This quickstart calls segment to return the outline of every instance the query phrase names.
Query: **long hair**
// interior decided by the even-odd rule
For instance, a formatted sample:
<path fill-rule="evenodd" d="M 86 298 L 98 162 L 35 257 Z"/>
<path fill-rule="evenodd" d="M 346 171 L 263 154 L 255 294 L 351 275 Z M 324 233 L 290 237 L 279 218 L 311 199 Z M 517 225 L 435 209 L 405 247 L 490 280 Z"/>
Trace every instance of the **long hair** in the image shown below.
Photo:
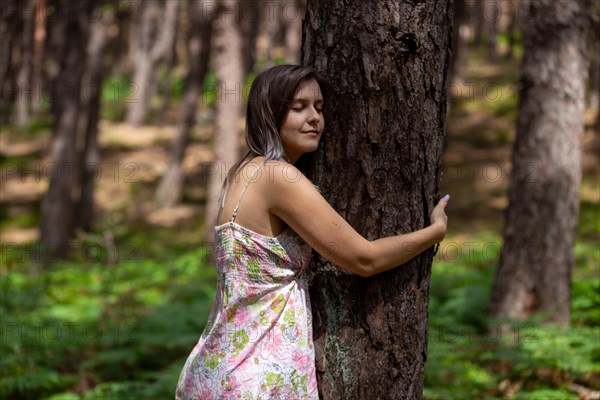
<path fill-rule="evenodd" d="M 247 153 L 229 170 L 222 186 L 219 204 L 222 204 L 227 189 L 233 180 L 238 170 L 248 163 L 251 159 L 257 156 L 265 156 L 265 161 L 272 160 L 286 160 L 279 132 L 284 119 L 291 106 L 294 95 L 300 83 L 309 79 L 315 79 L 319 85 L 324 101 L 325 108 L 328 103 L 329 84 L 323 75 L 313 68 L 297 65 L 279 65 L 268 69 L 259 74 L 253 82 L 249 93 L 246 116 L 245 138 L 248 149 Z"/>

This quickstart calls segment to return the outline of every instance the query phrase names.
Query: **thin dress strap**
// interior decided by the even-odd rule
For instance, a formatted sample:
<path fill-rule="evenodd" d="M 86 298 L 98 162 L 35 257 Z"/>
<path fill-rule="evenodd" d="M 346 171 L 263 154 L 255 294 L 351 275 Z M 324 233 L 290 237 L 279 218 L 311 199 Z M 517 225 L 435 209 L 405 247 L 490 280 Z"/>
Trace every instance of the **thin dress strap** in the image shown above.
<path fill-rule="evenodd" d="M 253 179 L 255 175 L 259 170 L 266 162 L 266 158 L 256 169 L 252 174 L 247 180 L 245 184 L 239 199 L 238 200 L 236 207 L 234 208 L 230 222 L 234 222 L 235 218 L 236 218 L 239 206 L 242 198 L 248 186 Z"/>

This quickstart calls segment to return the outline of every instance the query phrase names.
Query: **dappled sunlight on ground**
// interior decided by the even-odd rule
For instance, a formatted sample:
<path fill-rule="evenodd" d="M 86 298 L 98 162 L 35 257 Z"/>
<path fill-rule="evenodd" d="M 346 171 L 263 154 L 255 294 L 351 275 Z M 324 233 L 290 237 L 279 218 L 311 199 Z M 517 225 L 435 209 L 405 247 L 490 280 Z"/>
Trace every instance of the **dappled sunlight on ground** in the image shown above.
<path fill-rule="evenodd" d="M 184 189 L 184 198 L 194 199 L 195 204 L 182 204 L 170 209 L 157 209 L 153 201 L 154 190 L 160 178 L 166 171 L 170 154 L 170 146 L 176 135 L 175 126 L 132 128 L 126 124 L 102 121 L 99 126 L 100 165 L 96 167 L 95 192 L 97 229 L 106 229 L 117 222 L 126 224 L 131 220 L 144 221 L 150 226 L 173 228 L 190 221 L 201 221 L 203 217 L 203 203 L 208 169 L 203 167 L 214 160 L 214 154 L 208 142 L 212 133 L 212 127 L 198 127 L 192 131 L 192 142 L 188 145 L 183 163 L 183 170 L 187 177 Z M 6 208 L 7 216 L 17 218 L 22 215 L 38 211 L 45 192 L 55 172 L 46 160 L 51 133 L 45 130 L 34 137 L 22 142 L 22 135 L 15 132 L 4 132 L 0 137 L 0 155 L 8 160 L 2 166 L 2 184 L 0 188 L 0 204 Z M 39 239 L 37 226 L 7 226 L 0 227 L 0 241 L 6 243 L 30 243 Z"/>

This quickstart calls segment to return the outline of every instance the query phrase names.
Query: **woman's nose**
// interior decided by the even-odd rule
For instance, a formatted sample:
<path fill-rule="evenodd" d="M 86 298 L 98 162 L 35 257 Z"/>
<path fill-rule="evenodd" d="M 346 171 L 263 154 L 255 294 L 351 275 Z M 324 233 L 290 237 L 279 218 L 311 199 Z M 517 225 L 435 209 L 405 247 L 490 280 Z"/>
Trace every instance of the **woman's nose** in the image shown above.
<path fill-rule="evenodd" d="M 312 108 L 312 111 L 309 117 L 309 121 L 313 123 L 318 122 L 319 122 L 321 117 L 319 112 L 314 108 Z"/>

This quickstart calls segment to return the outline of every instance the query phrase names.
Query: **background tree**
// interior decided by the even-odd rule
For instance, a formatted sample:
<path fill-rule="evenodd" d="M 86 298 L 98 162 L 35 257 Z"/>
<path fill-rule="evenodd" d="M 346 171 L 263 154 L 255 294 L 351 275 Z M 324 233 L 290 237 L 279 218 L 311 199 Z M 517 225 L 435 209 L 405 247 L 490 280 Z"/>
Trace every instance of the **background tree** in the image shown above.
<path fill-rule="evenodd" d="M 0 100 L 0 123 L 7 124 L 10 118 L 10 106 L 14 101 L 16 93 L 14 79 L 13 54 L 18 46 L 18 39 L 20 35 L 21 20 L 22 16 L 16 5 L 16 0 L 8 0 L 0 3 L 0 33 L 4 40 L 0 41 L 0 81 L 2 93 Z"/>
<path fill-rule="evenodd" d="M 16 108 L 16 119 L 15 123 L 18 128 L 24 129 L 28 120 L 30 111 L 30 93 L 39 93 L 39 90 L 35 90 L 31 85 L 32 79 L 32 66 L 34 46 L 34 32 L 36 17 L 36 0 L 26 0 L 19 6 L 23 7 L 21 23 L 22 23 L 22 29 L 20 37 L 20 56 L 18 72 L 16 73 L 17 100 L 15 104 Z"/>
<path fill-rule="evenodd" d="M 283 6 L 281 18 L 282 18 L 285 31 L 285 45 L 286 53 L 285 58 L 287 63 L 295 64 L 299 62 L 300 52 L 302 41 L 302 31 L 301 27 L 302 21 L 302 17 L 305 13 L 305 5 L 303 0 L 285 0 Z"/>
<path fill-rule="evenodd" d="M 170 54 L 174 41 L 177 22 L 178 9 L 180 1 L 176 0 L 146 0 L 140 8 L 142 12 L 140 20 L 136 26 L 138 30 L 134 35 L 135 41 L 131 50 L 134 55 L 134 74 L 132 82 L 133 87 L 132 100 L 129 104 L 127 122 L 133 126 L 141 125 L 148 112 L 151 100 L 156 91 L 156 68 L 159 62 Z"/>
<path fill-rule="evenodd" d="M 182 194 L 184 177 L 182 163 L 191 132 L 196 120 L 196 115 L 199 101 L 202 95 L 202 84 L 208 69 L 211 45 L 211 38 L 213 30 L 212 25 L 214 18 L 214 13 L 205 12 L 206 1 L 192 1 L 187 4 L 190 21 L 190 29 L 188 33 L 187 50 L 189 67 L 184 86 L 183 104 L 180 113 L 177 136 L 172 146 L 170 158 L 166 173 L 162 177 L 156 193 L 156 203 L 162 207 L 172 207 L 180 200 Z"/>
<path fill-rule="evenodd" d="M 567 325 L 570 317 L 571 276 L 574 259 L 573 250 L 579 203 L 579 186 L 581 178 L 581 145 L 584 123 L 585 86 L 587 74 L 587 28 L 589 23 L 590 5 L 589 0 L 523 1 L 521 10 L 524 53 L 520 74 L 520 95 L 518 108 L 517 131 L 513 154 L 513 169 L 504 234 L 504 243 L 491 298 L 490 311 L 492 316 L 522 319 L 542 312 L 545 320 Z"/>
<path fill-rule="evenodd" d="M 308 1 L 303 30 L 304 39 L 302 62 L 325 72 L 330 79 L 336 92 L 330 102 L 335 115 L 326 122 L 326 132 L 319 150 L 310 165 L 312 180 L 322 189 L 327 200 L 356 230 L 369 240 L 415 230 L 428 225 L 429 215 L 439 197 L 440 158 L 445 131 L 446 97 L 446 76 L 449 64 L 454 2 L 414 2 L 406 0 L 387 0 L 373 3 L 355 0 L 343 2 Z M 359 398 L 418 399 L 422 397 L 424 364 L 427 356 L 427 315 L 430 278 L 433 250 L 430 249 L 398 269 L 367 279 L 346 273 L 316 257 L 311 268 L 317 270 L 311 288 L 319 392 L 323 399 Z M 343 251 L 343 243 L 330 244 Z"/>
<path fill-rule="evenodd" d="M 74 187 L 77 187 L 78 175 L 76 151 L 77 123 L 79 119 L 81 82 L 86 62 L 86 51 L 89 29 L 90 16 L 99 3 L 95 0 L 88 0 L 75 3 L 65 0 L 55 0 L 48 3 L 56 12 L 48 17 L 49 37 L 49 51 L 55 63 L 54 72 L 56 77 L 52 82 L 52 106 L 55 117 L 49 160 L 54 172 L 49 177 L 49 186 L 42 202 L 41 213 L 40 239 L 44 253 L 43 263 L 50 263 L 54 257 L 65 257 L 68 250 L 68 240 L 73 230 L 73 211 L 74 207 L 73 194 Z"/>
<path fill-rule="evenodd" d="M 82 118 L 85 128 L 84 143 L 82 153 L 79 159 L 78 168 L 81 172 L 80 181 L 80 194 L 75 215 L 75 226 L 91 232 L 94 213 L 94 195 L 95 183 L 100 172 L 100 151 L 98 143 L 98 125 L 100 113 L 101 90 L 106 68 L 106 60 L 103 54 L 108 42 L 107 31 L 114 12 L 106 7 L 104 12 L 90 23 L 90 31 L 87 52 L 86 72 L 83 78 L 82 105 L 84 112 Z"/>
<path fill-rule="evenodd" d="M 210 176 L 207 190 L 205 220 L 205 242 L 212 242 L 214 238 L 214 228 L 219 207 L 218 200 L 222 183 L 227 171 L 234 165 L 238 158 L 239 149 L 240 117 L 242 116 L 243 90 L 245 82 L 244 77 L 244 66 L 241 45 L 242 41 L 240 33 L 239 22 L 242 17 L 238 5 L 235 0 L 223 0 L 215 26 L 214 48 L 215 46 L 214 66 L 218 84 L 216 95 L 214 150 L 215 157 L 213 167 L 213 172 Z"/>
<path fill-rule="evenodd" d="M 258 36 L 262 18 L 264 14 L 262 10 L 263 4 L 262 0 L 247 0 L 242 3 L 243 11 L 239 22 L 240 30 L 242 33 L 242 46 L 244 69 L 244 74 L 247 75 L 253 72 L 256 60 L 256 43 Z"/>
<path fill-rule="evenodd" d="M 466 8 L 465 0 L 455 0 L 454 5 L 454 15 L 452 52 L 450 68 L 448 78 L 448 84 L 451 85 L 461 84 L 463 79 L 462 74 L 462 70 L 466 60 L 467 43 L 465 38 L 461 31 L 464 24 L 468 22 L 467 19 L 468 14 Z"/>

